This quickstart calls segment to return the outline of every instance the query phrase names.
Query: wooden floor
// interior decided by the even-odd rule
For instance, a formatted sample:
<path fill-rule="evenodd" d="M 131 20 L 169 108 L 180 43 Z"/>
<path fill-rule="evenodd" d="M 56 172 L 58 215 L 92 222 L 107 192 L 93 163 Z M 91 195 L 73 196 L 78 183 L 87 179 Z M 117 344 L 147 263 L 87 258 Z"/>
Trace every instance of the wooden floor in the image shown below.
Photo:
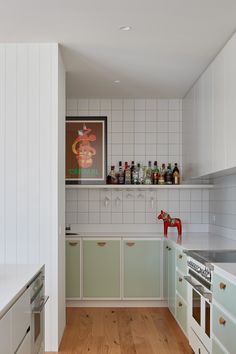
<path fill-rule="evenodd" d="M 185 337 L 167 308 L 71 308 L 67 308 L 67 324 L 60 348 L 59 353 L 68 354 L 130 354 L 187 354 L 192 352 Z"/>

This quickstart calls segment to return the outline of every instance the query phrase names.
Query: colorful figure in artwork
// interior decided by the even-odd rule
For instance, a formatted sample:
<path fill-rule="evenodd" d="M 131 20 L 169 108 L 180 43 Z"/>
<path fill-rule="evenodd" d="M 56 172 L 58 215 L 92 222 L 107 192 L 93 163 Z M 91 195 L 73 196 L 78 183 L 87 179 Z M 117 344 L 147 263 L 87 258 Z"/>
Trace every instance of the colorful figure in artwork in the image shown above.
<path fill-rule="evenodd" d="M 85 124 L 84 123 L 83 129 L 78 131 L 78 136 L 74 142 L 72 146 L 72 150 L 76 157 L 79 168 L 89 168 L 92 166 L 93 162 L 93 156 L 96 155 L 96 149 L 91 146 L 90 142 L 96 141 L 96 135 L 92 134 L 90 134 L 92 130 L 92 129 L 87 128 Z M 78 143 L 79 147 L 77 148 Z"/>
<path fill-rule="evenodd" d="M 169 227 L 177 227 L 178 233 L 178 239 L 181 239 L 182 235 L 182 223 L 180 219 L 178 218 L 171 218 L 171 216 L 167 213 L 162 210 L 161 209 L 161 213 L 158 215 L 158 219 L 161 220 L 163 220 L 164 224 L 164 236 L 167 237 L 168 226 Z"/>

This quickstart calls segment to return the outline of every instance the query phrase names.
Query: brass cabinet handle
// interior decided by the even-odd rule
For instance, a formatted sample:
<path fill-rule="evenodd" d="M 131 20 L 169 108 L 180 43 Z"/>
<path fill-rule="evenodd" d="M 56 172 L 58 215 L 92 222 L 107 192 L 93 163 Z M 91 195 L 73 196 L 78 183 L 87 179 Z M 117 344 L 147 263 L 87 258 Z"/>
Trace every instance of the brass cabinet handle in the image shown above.
<path fill-rule="evenodd" d="M 221 290 L 225 290 L 226 286 L 226 284 L 222 282 L 220 282 L 219 286 Z"/>
<path fill-rule="evenodd" d="M 180 277 L 179 278 L 179 282 L 182 282 L 183 279 Z"/>
<path fill-rule="evenodd" d="M 97 242 L 97 245 L 101 247 L 104 247 L 106 244 L 106 242 Z"/>
<path fill-rule="evenodd" d="M 221 325 L 225 325 L 226 324 L 226 320 L 222 317 L 220 317 L 219 320 L 219 324 Z"/>
<path fill-rule="evenodd" d="M 134 246 L 135 244 L 135 242 L 126 242 L 126 245 L 130 247 Z"/>
<path fill-rule="evenodd" d="M 182 303 L 180 301 L 178 304 L 179 307 L 182 307 Z"/>
<path fill-rule="evenodd" d="M 169 246 L 168 251 L 171 251 L 171 248 Z"/>
<path fill-rule="evenodd" d="M 183 255 L 180 254 L 178 258 L 181 259 L 183 258 Z"/>
<path fill-rule="evenodd" d="M 167 251 L 169 247 L 167 245 L 166 247 Z"/>
<path fill-rule="evenodd" d="M 79 243 L 75 241 L 74 241 L 70 241 L 69 244 L 71 246 L 75 246 Z"/>

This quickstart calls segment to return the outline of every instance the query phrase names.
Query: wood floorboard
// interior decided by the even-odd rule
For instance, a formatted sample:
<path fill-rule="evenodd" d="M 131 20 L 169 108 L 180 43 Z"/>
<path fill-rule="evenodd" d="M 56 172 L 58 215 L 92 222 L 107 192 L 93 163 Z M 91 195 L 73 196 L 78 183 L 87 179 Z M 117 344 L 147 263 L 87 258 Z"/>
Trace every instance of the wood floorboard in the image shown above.
<path fill-rule="evenodd" d="M 187 340 L 171 314 L 167 308 L 67 308 L 67 323 L 60 347 L 59 354 L 193 354 Z"/>

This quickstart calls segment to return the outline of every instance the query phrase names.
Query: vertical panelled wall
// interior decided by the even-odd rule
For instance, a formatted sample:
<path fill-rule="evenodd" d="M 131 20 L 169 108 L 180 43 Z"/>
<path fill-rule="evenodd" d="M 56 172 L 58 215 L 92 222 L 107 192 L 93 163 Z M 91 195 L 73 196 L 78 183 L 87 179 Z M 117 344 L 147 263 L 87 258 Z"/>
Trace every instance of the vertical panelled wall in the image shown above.
<path fill-rule="evenodd" d="M 58 93 L 60 86 L 64 86 L 64 68 L 59 56 L 58 44 L 0 44 L 0 263 L 33 263 L 46 264 L 46 292 L 50 296 L 50 300 L 46 307 L 46 350 L 57 350 L 59 338 L 58 333 L 58 289 L 63 287 L 63 281 L 58 280 L 58 251 L 60 242 L 59 230 L 65 226 L 59 224 L 59 211 L 62 215 L 64 199 L 62 186 L 58 176 L 64 167 L 58 164 L 59 156 L 63 161 L 64 145 L 58 139 L 58 132 L 63 136 L 64 118 L 64 112 L 59 115 L 59 110 L 64 111 L 64 105 L 58 106 Z M 63 89 L 60 89 L 61 100 L 64 96 Z M 59 200 L 61 209 L 58 208 Z"/>

